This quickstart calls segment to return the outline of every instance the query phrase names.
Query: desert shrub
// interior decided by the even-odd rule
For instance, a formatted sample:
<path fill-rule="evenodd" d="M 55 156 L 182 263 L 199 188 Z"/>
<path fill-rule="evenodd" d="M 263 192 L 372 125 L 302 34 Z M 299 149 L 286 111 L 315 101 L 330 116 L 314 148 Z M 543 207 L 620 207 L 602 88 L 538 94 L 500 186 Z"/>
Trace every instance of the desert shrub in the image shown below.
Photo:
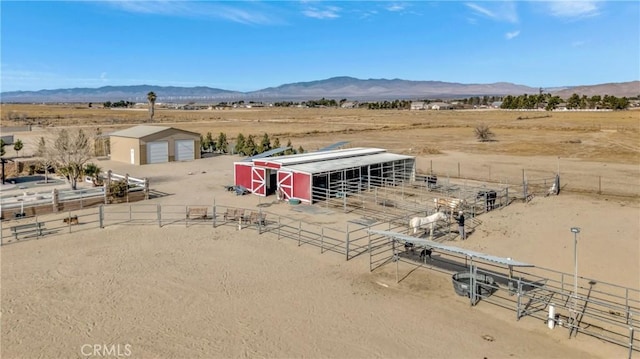
<path fill-rule="evenodd" d="M 491 141 L 495 135 L 491 130 L 488 125 L 484 124 L 480 124 L 475 127 L 474 133 L 475 132 L 476 137 L 479 141 L 484 142 Z"/>
<path fill-rule="evenodd" d="M 110 183 L 109 188 L 109 192 L 111 196 L 116 197 L 125 197 L 126 194 L 128 189 L 128 184 L 123 180 L 118 180 Z"/>

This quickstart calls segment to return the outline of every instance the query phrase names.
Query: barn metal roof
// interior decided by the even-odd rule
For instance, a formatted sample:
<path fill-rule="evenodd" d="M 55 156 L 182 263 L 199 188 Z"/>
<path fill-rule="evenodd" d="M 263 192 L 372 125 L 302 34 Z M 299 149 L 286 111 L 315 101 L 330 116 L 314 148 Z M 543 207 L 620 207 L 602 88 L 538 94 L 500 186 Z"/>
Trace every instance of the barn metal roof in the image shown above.
<path fill-rule="evenodd" d="M 283 165 L 282 170 L 292 170 L 298 172 L 311 173 L 313 174 L 329 172 L 381 163 L 408 159 L 412 159 L 415 157 L 384 152 L 367 155 L 333 159 L 288 165 Z"/>
<path fill-rule="evenodd" d="M 256 155 L 251 157 L 246 158 L 241 161 L 245 162 L 249 162 L 255 159 L 259 159 L 272 156 L 272 155 L 280 153 L 285 151 L 291 149 L 291 147 L 278 147 L 280 148 L 273 149 Z"/>
<path fill-rule="evenodd" d="M 349 143 L 349 141 L 341 141 L 325 147 L 317 150 L 317 152 L 320 152 L 334 150 L 339 148 Z"/>
<path fill-rule="evenodd" d="M 453 253 L 464 255 L 471 258 L 484 260 L 485 261 L 496 263 L 507 266 L 520 267 L 534 267 L 534 265 L 513 260 L 510 258 L 499 257 L 465 249 L 441 244 L 440 243 L 395 232 L 378 230 L 369 230 L 370 233 L 378 234 L 381 235 L 417 245 L 438 249 Z"/>
<path fill-rule="evenodd" d="M 172 127 L 161 126 L 143 125 L 139 125 L 130 128 L 118 131 L 112 132 L 110 136 L 124 137 L 137 138 L 142 138 L 171 128 Z"/>
<path fill-rule="evenodd" d="M 376 148 L 352 148 L 348 149 L 337 150 L 318 152 L 314 152 L 292 155 L 269 159 L 269 162 L 277 163 L 284 167 L 298 164 L 311 163 L 317 164 L 318 162 L 353 157 L 358 157 L 367 156 L 379 153 L 383 153 L 387 150 Z"/>

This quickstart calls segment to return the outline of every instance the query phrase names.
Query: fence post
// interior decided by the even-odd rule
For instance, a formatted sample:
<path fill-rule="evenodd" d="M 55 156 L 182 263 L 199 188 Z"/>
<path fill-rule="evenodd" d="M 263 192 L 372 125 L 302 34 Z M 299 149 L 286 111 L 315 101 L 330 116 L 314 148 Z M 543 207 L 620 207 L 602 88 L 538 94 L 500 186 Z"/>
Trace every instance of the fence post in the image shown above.
<path fill-rule="evenodd" d="M 83 192 L 84 191 L 80 190 L 80 209 L 83 209 Z"/>
<path fill-rule="evenodd" d="M 280 240 L 281 232 L 281 218 L 282 217 L 278 216 L 278 238 L 276 239 Z"/>
<path fill-rule="evenodd" d="M 301 221 L 299 222 L 298 233 L 298 246 L 302 245 L 300 244 L 301 240 Z"/>
<path fill-rule="evenodd" d="M 105 195 L 104 200 L 104 204 L 108 204 L 109 192 L 111 185 L 111 180 L 112 170 L 108 170 L 107 172 L 107 176 L 104 185 L 104 193 Z"/>
<path fill-rule="evenodd" d="M 517 303 L 516 318 L 518 322 L 521 317 L 521 301 L 522 289 L 522 285 L 521 278 L 518 278 L 517 287 Z"/>
<path fill-rule="evenodd" d="M 504 206 L 508 206 L 509 204 L 509 188 L 507 185 L 505 192 L 506 200 Z"/>
<path fill-rule="evenodd" d="M 52 191 L 52 199 L 53 213 L 58 212 L 58 205 L 59 201 L 58 194 L 58 190 L 54 188 Z"/>
<path fill-rule="evenodd" d="M 628 358 L 631 359 L 632 357 L 633 348 L 634 334 L 634 329 L 633 327 L 629 327 L 629 353 Z"/>
<path fill-rule="evenodd" d="M 216 216 L 217 218 L 216 211 L 216 206 L 215 197 L 214 200 L 212 210 L 212 225 L 214 229 L 216 226 Z"/>
<path fill-rule="evenodd" d="M 258 222 L 257 228 L 259 236 L 262 232 L 262 212 L 261 207 L 259 210 L 257 222 Z"/>
<path fill-rule="evenodd" d="M 162 227 L 161 210 L 161 205 L 159 204 L 157 204 L 157 214 L 158 226 L 161 227 Z"/>
<path fill-rule="evenodd" d="M 598 194 L 602 194 L 601 187 L 601 176 L 598 176 Z"/>
<path fill-rule="evenodd" d="M 349 249 L 350 239 L 349 226 L 347 223 L 346 232 L 346 238 L 345 253 L 346 259 L 348 262 L 349 258 Z"/>
<path fill-rule="evenodd" d="M 132 220 L 132 206 L 133 205 L 129 204 L 129 222 L 133 221 Z"/>
<path fill-rule="evenodd" d="M 189 206 L 185 206 L 185 227 L 188 227 L 189 211 Z"/>
<path fill-rule="evenodd" d="M 460 162 L 457 163 L 458 169 L 458 178 L 461 178 L 460 167 Z"/>
<path fill-rule="evenodd" d="M 324 241 L 324 227 L 321 227 L 321 254 L 323 253 L 323 249 L 324 249 L 323 245 Z"/>
<path fill-rule="evenodd" d="M 525 176 L 525 169 L 522 169 L 522 176 L 523 190 L 523 194 L 524 202 L 526 202 L 527 196 L 527 186 Z"/>
<path fill-rule="evenodd" d="M 68 230 L 70 234 L 71 232 L 71 212 L 69 209 L 68 214 Z"/>
<path fill-rule="evenodd" d="M 148 200 L 149 198 L 149 182 L 148 178 L 145 177 L 144 180 L 144 190 L 145 200 Z"/>
<path fill-rule="evenodd" d="M 129 173 L 125 174 L 125 178 L 124 179 L 126 187 L 126 200 L 128 204 L 129 202 Z"/>
<path fill-rule="evenodd" d="M 104 228 L 104 205 L 101 205 L 99 208 L 99 226 L 100 228 Z"/>

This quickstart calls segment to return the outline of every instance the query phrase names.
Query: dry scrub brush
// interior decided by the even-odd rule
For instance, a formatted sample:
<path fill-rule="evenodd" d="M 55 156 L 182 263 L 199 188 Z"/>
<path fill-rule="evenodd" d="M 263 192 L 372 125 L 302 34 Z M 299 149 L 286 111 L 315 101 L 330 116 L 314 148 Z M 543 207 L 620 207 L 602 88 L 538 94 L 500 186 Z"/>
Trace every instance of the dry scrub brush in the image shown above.
<path fill-rule="evenodd" d="M 477 139 L 481 142 L 485 142 L 492 141 L 495 136 L 495 135 L 491 130 L 488 125 L 484 124 L 480 124 L 475 127 L 475 128 L 474 132 Z"/>

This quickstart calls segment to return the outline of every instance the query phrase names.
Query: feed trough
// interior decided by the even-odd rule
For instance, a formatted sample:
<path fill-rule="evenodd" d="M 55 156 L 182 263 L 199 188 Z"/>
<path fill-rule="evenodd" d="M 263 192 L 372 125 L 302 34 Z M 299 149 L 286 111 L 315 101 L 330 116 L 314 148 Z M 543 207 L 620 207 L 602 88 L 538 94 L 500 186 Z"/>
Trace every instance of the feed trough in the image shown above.
<path fill-rule="evenodd" d="M 467 272 L 460 272 L 452 275 L 452 283 L 456 294 L 467 297 L 471 297 L 471 273 Z M 489 296 L 495 292 L 497 288 L 493 277 L 483 274 L 475 274 L 476 291 L 476 295 L 485 297 Z"/>

